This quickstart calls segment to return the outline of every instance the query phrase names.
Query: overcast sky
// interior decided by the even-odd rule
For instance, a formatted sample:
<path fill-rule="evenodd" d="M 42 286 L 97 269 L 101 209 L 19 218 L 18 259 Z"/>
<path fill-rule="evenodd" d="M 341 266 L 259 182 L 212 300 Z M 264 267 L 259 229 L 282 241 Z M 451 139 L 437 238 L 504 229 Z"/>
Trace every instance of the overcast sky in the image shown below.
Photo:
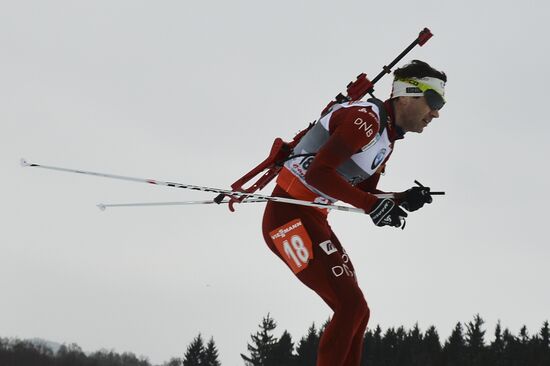
<path fill-rule="evenodd" d="M 235 214 L 220 206 L 96 209 L 96 203 L 211 199 L 211 194 L 20 167 L 20 157 L 39 163 L 193 184 L 226 187 L 266 157 L 275 136 L 289 140 L 318 115 L 329 101 L 362 71 L 373 77 L 427 26 L 435 35 L 423 48 L 417 47 L 405 59 L 422 58 L 448 74 L 447 105 L 422 135 L 411 135 L 399 142 L 379 187 L 388 191 L 408 189 L 416 179 L 448 194 L 410 216 L 405 231 L 375 227 L 368 216 L 339 212 L 330 214 L 330 222 L 352 259 L 372 313 L 369 326 L 436 326 L 445 339 L 458 321 L 470 321 L 477 312 L 486 320 L 489 339 L 499 318 L 515 334 L 524 323 L 533 334 L 550 317 L 548 211 L 550 129 L 544 108 L 548 104 L 549 4 L 541 0 L 517 2 L 365 1 L 75 1 L 1 0 L 0 4 L 0 221 L 0 337 L 42 338 L 60 342 L 75 342 L 88 351 L 106 348 L 143 354 L 156 364 L 182 354 L 199 331 L 206 338 L 214 336 L 223 365 L 242 365 L 240 357 L 262 317 L 269 312 L 278 323 L 277 336 L 286 328 L 298 341 L 313 321 L 320 326 L 331 314 L 329 309 L 314 293 L 301 284 L 267 248 L 260 233 L 263 204 L 242 205 Z M 377 97 L 388 97 L 392 78 L 386 76 L 376 87 Z"/>

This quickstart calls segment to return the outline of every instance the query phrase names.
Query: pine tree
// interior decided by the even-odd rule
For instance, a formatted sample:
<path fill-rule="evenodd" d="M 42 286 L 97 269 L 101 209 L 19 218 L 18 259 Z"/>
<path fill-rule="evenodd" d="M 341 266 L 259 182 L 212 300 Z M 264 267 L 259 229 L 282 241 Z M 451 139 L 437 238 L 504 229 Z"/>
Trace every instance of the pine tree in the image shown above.
<path fill-rule="evenodd" d="M 291 335 L 285 330 L 274 347 L 273 353 L 271 355 L 269 359 L 269 364 L 275 366 L 292 366 L 296 365 L 296 357 L 294 354 L 294 346 Z"/>
<path fill-rule="evenodd" d="M 0 338 L 0 365 L 8 364 L 8 361 L 10 357 L 9 352 L 8 340 L 1 337 Z"/>
<path fill-rule="evenodd" d="M 475 314 L 473 322 L 466 323 L 466 336 L 467 352 L 470 364 L 470 365 L 475 366 L 485 366 L 486 362 L 485 345 L 485 339 L 484 341 L 485 332 L 482 328 L 484 321 L 479 314 Z"/>
<path fill-rule="evenodd" d="M 269 314 L 261 322 L 260 329 L 256 334 L 251 336 L 253 344 L 248 344 L 247 348 L 250 353 L 250 357 L 242 354 L 241 356 L 245 362 L 245 365 L 250 366 L 268 366 L 270 356 L 277 342 L 276 338 L 271 334 L 276 327 L 276 324 Z"/>
<path fill-rule="evenodd" d="M 317 355 L 319 344 L 319 337 L 314 322 L 309 329 L 306 336 L 302 337 L 297 347 L 297 351 L 296 360 L 298 365 L 303 366 L 316 366 Z"/>
<path fill-rule="evenodd" d="M 372 333 L 368 328 L 365 335 L 364 344 L 364 348 L 362 362 L 362 366 L 368 365 L 369 366 L 376 366 L 381 365 L 384 357 L 382 350 L 382 328 L 378 325 Z"/>
<path fill-rule="evenodd" d="M 539 333 L 538 341 L 538 345 L 536 353 L 536 357 L 540 363 L 536 366 L 550 365 L 550 335 L 549 322 L 545 321 Z"/>
<path fill-rule="evenodd" d="M 204 345 L 202 337 L 200 333 L 198 335 L 191 343 L 188 347 L 184 356 L 183 362 L 183 366 L 202 366 L 201 363 L 204 352 Z"/>
<path fill-rule="evenodd" d="M 468 322 L 466 325 L 467 330 L 466 331 L 466 343 L 469 348 L 474 350 L 478 350 L 483 348 L 485 343 L 484 339 L 485 331 L 481 329 L 482 325 L 484 324 L 484 320 L 477 314 L 474 318 L 474 322 Z"/>
<path fill-rule="evenodd" d="M 490 348 L 498 353 L 500 353 L 503 351 L 504 347 L 504 343 L 502 335 L 501 324 L 500 320 L 499 319 L 495 328 L 495 339 L 491 344 Z"/>
<path fill-rule="evenodd" d="M 318 338 L 320 339 L 322 336 L 326 328 L 329 324 L 332 318 L 330 315 L 325 322 L 322 325 L 318 331 Z"/>
<path fill-rule="evenodd" d="M 519 338 L 520 342 L 522 345 L 526 345 L 529 343 L 530 339 L 526 325 L 523 325 L 521 329 L 520 330 Z"/>
<path fill-rule="evenodd" d="M 502 333 L 501 323 L 499 319 L 495 328 L 495 334 L 494 332 L 495 337 L 494 341 L 489 345 L 491 364 L 497 366 L 504 366 L 504 348 L 505 346 Z"/>
<path fill-rule="evenodd" d="M 412 354 L 411 343 L 408 337 L 408 333 L 403 326 L 399 326 L 395 332 L 396 341 L 399 347 L 396 363 L 400 365 L 403 364 L 409 364 L 412 358 Z"/>
<path fill-rule="evenodd" d="M 422 365 L 423 360 L 421 355 L 422 343 L 423 339 L 422 334 L 419 328 L 418 323 L 416 323 L 412 330 L 409 331 L 406 337 L 408 347 L 409 351 L 409 359 L 410 357 L 409 363 L 412 365 Z"/>
<path fill-rule="evenodd" d="M 503 357 L 505 365 L 521 365 L 521 347 L 519 342 L 517 338 L 506 328 L 503 332 L 503 336 L 502 337 L 504 345 L 504 357 Z"/>
<path fill-rule="evenodd" d="M 406 332 L 404 327 L 403 326 L 399 326 L 395 332 L 397 338 L 400 343 L 404 343 L 406 341 L 407 337 L 407 332 Z"/>
<path fill-rule="evenodd" d="M 400 347 L 398 341 L 395 329 L 391 327 L 386 330 L 386 331 L 382 339 L 381 346 L 383 356 L 384 354 L 385 364 L 388 365 L 398 365 L 399 354 L 398 352 Z"/>
<path fill-rule="evenodd" d="M 546 321 L 543 324 L 543 326 L 540 331 L 539 334 L 543 348 L 548 349 L 546 350 L 550 349 L 550 334 L 549 323 L 550 322 Z"/>
<path fill-rule="evenodd" d="M 204 351 L 201 355 L 201 363 L 200 361 L 201 366 L 221 366 L 221 365 L 218 359 L 218 351 L 215 345 L 215 343 L 213 337 L 211 337 Z"/>
<path fill-rule="evenodd" d="M 449 338 L 446 342 L 443 350 L 445 365 L 450 366 L 461 366 L 466 365 L 465 353 L 466 349 L 466 343 L 464 339 L 463 329 L 462 324 L 458 322 L 452 332 Z"/>
<path fill-rule="evenodd" d="M 435 327 L 436 326 L 431 325 L 425 333 L 422 343 L 422 349 L 421 354 L 423 355 L 423 359 L 420 360 L 420 364 L 424 366 L 439 365 L 441 364 L 441 352 L 442 350 L 439 335 Z"/>

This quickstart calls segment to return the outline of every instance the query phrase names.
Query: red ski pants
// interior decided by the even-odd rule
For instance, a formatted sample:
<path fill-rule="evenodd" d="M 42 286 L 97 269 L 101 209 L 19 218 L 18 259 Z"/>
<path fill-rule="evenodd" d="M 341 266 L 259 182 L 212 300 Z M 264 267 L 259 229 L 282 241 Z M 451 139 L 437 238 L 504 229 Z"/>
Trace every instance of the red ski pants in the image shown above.
<path fill-rule="evenodd" d="M 317 366 L 359 366 L 363 347 L 363 339 L 369 318 L 370 312 L 363 294 L 358 285 L 353 266 L 342 246 L 330 227 L 324 215 L 316 209 L 312 208 L 282 203 L 268 202 L 263 216 L 263 235 L 268 246 L 293 271 L 299 280 L 314 291 L 324 300 L 334 313 L 320 340 L 317 359 Z M 285 196 L 285 192 L 277 188 L 274 195 Z"/>

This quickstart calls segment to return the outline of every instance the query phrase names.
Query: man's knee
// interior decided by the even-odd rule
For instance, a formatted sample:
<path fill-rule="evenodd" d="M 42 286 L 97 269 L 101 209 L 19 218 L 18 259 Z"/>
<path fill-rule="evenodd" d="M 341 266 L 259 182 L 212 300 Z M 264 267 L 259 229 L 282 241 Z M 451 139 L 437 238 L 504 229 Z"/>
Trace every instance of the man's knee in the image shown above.
<path fill-rule="evenodd" d="M 337 310 L 343 311 L 342 312 L 353 316 L 355 322 L 367 322 L 370 316 L 370 310 L 366 301 L 361 291 L 358 289 L 355 291 L 351 292 L 344 298 L 342 298 Z"/>
<path fill-rule="evenodd" d="M 370 308 L 369 308 L 367 303 L 365 300 L 364 315 L 364 326 L 366 327 L 370 318 Z"/>
<path fill-rule="evenodd" d="M 363 295 L 361 295 L 358 305 L 358 311 L 357 309 L 358 314 L 361 314 L 361 318 L 364 319 L 365 325 L 368 320 L 370 316 L 370 309 Z"/>
<path fill-rule="evenodd" d="M 357 325 L 357 331 L 363 333 L 365 330 L 367 326 L 370 316 L 370 309 L 364 297 L 362 295 L 357 305 L 355 321 Z"/>

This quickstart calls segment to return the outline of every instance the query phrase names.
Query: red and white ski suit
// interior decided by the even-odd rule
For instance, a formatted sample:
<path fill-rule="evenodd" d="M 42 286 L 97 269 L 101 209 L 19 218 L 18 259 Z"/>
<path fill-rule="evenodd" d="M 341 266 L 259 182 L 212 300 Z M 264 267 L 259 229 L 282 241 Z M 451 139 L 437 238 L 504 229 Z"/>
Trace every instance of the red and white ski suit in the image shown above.
<path fill-rule="evenodd" d="M 278 178 L 273 195 L 326 203 L 341 200 L 369 212 L 377 199 L 372 193 L 381 193 L 376 188 L 382 170 L 393 149 L 394 141 L 402 137 L 401 131 L 393 125 L 393 111 L 390 101 L 377 104 L 361 101 L 336 105 L 317 122 L 294 149 L 295 158 L 287 161 Z M 263 216 L 263 234 L 268 247 L 293 271 L 300 281 L 317 293 L 328 305 L 334 313 L 320 340 L 316 366 L 359 366 L 363 347 L 363 339 L 370 313 L 367 303 L 358 284 L 353 264 L 327 221 L 327 210 L 274 202 L 268 202 Z"/>

